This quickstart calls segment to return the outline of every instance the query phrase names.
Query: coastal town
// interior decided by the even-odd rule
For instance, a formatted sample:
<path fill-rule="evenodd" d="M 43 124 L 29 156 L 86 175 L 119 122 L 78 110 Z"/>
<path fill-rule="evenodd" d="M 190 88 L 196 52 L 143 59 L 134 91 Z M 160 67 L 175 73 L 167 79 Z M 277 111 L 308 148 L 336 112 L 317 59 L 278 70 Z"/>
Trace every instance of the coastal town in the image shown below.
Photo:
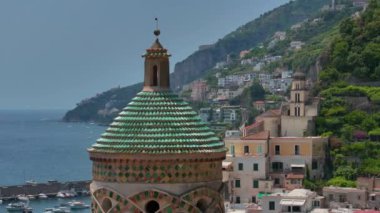
<path fill-rule="evenodd" d="M 199 54 L 204 61 L 192 62 L 191 71 L 171 72 L 169 60 L 172 54 L 161 41 L 161 30 L 155 17 L 154 41 L 143 53 L 143 82 L 123 88 L 119 86 L 78 102 L 75 108 L 66 112 L 62 120 L 68 134 L 72 133 L 72 122 L 81 122 L 81 131 L 86 131 L 79 140 L 91 140 L 91 144 L 81 151 L 81 157 L 85 156 L 91 168 L 84 174 L 91 174 L 91 180 L 70 181 L 50 180 L 45 183 L 31 180 L 24 184 L 0 186 L 0 207 L 9 212 L 36 212 L 29 203 L 51 201 L 48 208 L 44 208 L 46 213 L 66 213 L 86 210 L 95 213 L 269 213 L 380 213 L 380 0 L 328 0 L 318 3 L 319 9 L 310 9 L 315 2 L 296 0 L 262 15 L 255 21 L 239 28 L 213 44 L 200 45 L 195 53 L 189 57 L 191 62 Z M 279 28 L 272 27 L 290 12 L 297 18 Z M 61 173 L 78 173 L 84 166 L 77 170 L 68 169 Z M 69 155 L 70 150 L 62 146 L 55 149 L 61 149 Z M 97 131 L 102 132 L 93 137 L 95 126 L 100 127 Z M 260 38 L 249 44 L 248 40 L 255 36 Z M 308 18 L 298 15 L 304 11 Z M 260 37 L 264 32 L 269 35 Z"/>

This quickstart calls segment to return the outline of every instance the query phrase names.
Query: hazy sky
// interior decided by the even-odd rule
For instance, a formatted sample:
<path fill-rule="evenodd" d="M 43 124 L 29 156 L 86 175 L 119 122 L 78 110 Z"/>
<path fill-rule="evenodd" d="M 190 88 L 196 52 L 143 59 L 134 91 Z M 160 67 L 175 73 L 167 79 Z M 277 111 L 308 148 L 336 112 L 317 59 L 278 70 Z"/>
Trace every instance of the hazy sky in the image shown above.
<path fill-rule="evenodd" d="M 81 100 L 119 85 L 124 86 L 143 81 L 143 60 L 141 56 L 154 40 L 152 32 L 155 28 L 154 17 L 160 18 L 161 42 L 172 53 L 171 64 L 172 71 L 176 62 L 181 61 L 197 49 L 199 45 L 213 43 L 228 33 L 265 12 L 290 0 L 241 0 L 237 1 L 225 0 L 194 0 L 190 1 L 180 0 L 69 0 L 2 0 L 0 6 L 0 109 L 71 109 Z"/>

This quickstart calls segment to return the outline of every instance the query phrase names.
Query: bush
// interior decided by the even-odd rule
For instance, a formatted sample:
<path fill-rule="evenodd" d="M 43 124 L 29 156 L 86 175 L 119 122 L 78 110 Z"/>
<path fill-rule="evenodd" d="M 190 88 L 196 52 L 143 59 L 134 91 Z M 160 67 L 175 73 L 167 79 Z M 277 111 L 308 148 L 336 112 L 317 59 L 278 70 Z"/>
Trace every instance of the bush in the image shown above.
<path fill-rule="evenodd" d="M 339 177 L 335 177 L 329 180 L 327 183 L 328 186 L 332 186 L 345 187 L 356 187 L 356 183 L 354 181 L 348 180 L 343 177 L 337 176 Z"/>

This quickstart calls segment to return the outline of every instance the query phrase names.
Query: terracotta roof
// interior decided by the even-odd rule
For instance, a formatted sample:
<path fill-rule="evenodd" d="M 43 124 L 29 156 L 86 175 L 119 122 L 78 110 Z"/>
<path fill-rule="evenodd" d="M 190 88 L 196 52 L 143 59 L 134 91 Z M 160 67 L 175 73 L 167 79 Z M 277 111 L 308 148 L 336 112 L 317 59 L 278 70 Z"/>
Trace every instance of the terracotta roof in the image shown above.
<path fill-rule="evenodd" d="M 259 117 L 277 117 L 281 115 L 281 113 L 280 109 L 275 109 L 277 110 L 269 110 L 265 112 L 258 116 Z"/>
<path fill-rule="evenodd" d="M 264 123 L 264 121 L 260 120 L 261 121 L 256 121 L 256 122 L 250 125 L 245 127 L 245 129 L 248 129 L 257 127 Z"/>
<path fill-rule="evenodd" d="M 304 177 L 304 175 L 302 174 L 297 174 L 291 173 L 286 175 L 286 179 L 303 179 Z"/>
<path fill-rule="evenodd" d="M 248 135 L 248 136 L 242 138 L 242 140 L 265 140 L 269 138 L 270 134 L 270 132 L 268 131 L 263 131 L 252 135 Z"/>

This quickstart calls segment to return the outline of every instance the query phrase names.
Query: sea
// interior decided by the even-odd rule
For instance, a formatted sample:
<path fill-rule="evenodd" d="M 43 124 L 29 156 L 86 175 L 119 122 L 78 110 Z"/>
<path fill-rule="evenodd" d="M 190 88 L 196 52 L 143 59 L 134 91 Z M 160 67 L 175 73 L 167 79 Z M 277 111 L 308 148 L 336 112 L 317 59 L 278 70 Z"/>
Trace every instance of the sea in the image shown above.
<path fill-rule="evenodd" d="M 86 149 L 91 146 L 105 129 L 106 127 L 90 123 L 70 123 L 62 122 L 61 119 L 66 111 L 64 110 L 0 110 L 0 186 L 23 184 L 29 180 L 33 180 L 37 182 L 46 182 L 50 180 L 64 181 L 91 180 L 91 163 Z M 43 212 L 45 208 L 53 207 L 69 200 L 49 199 L 48 200 L 30 201 L 30 205 L 33 209 L 33 213 Z M 90 204 L 90 197 L 79 197 L 78 199 Z M 5 206 L 7 202 L 0 205 L 0 213 L 6 212 Z M 74 212 L 91 212 L 88 210 Z"/>

